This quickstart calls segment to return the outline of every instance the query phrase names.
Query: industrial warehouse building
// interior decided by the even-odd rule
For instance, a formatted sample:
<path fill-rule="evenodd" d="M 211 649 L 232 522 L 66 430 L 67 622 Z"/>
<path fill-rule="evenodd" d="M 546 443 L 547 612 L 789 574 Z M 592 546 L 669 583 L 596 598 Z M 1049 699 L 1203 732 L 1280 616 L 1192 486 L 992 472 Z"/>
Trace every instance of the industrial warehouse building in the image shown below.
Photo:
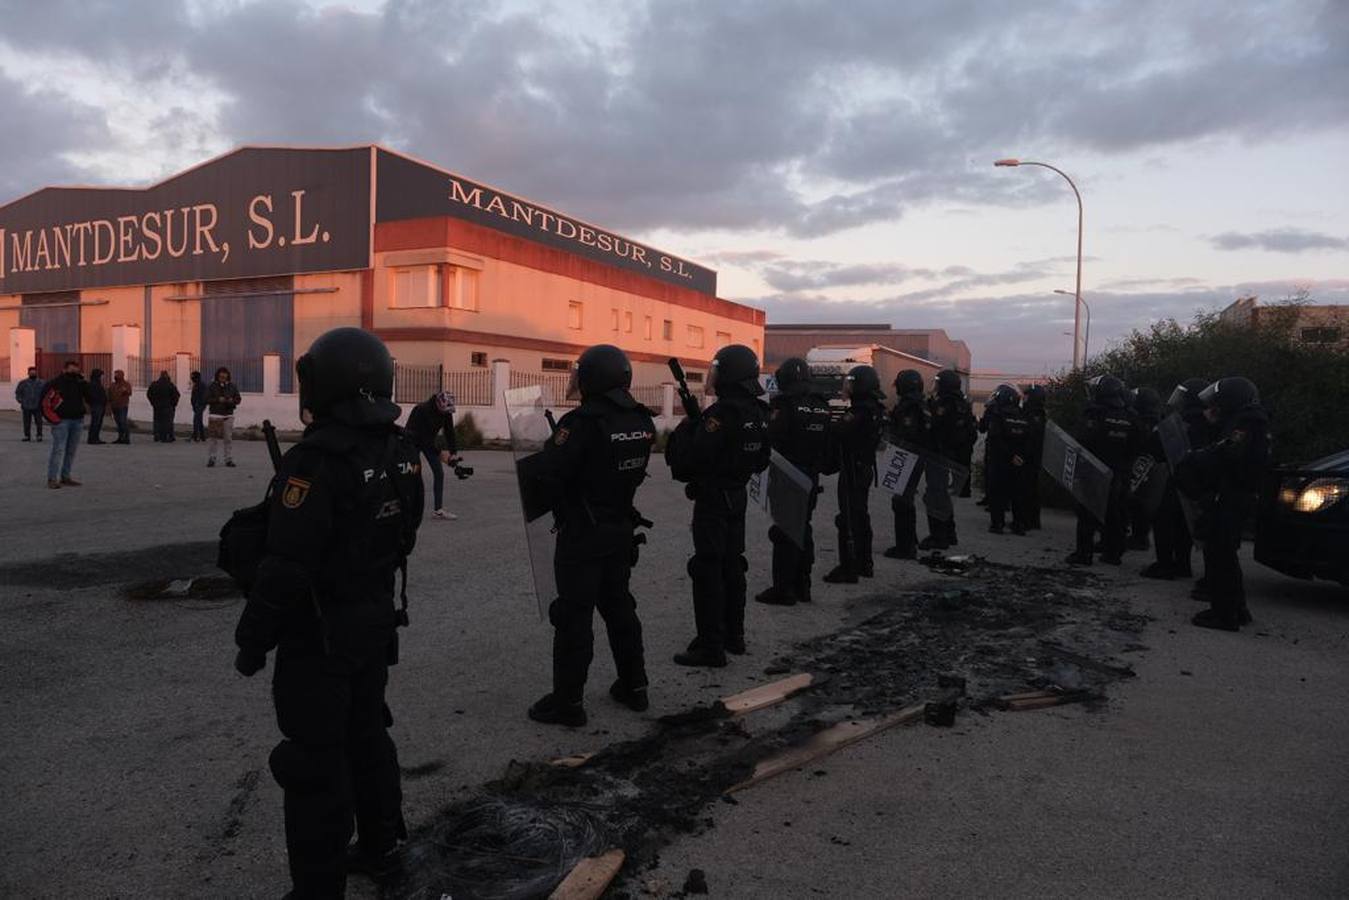
<path fill-rule="evenodd" d="M 399 401 L 414 402 L 443 385 L 459 392 L 461 405 L 499 405 L 502 389 L 532 383 L 559 387 L 578 352 L 597 342 L 615 343 L 631 355 L 642 401 L 659 407 L 668 400 L 666 359 L 678 355 L 697 383 L 718 347 L 741 342 L 762 353 L 764 312 L 716 297 L 716 272 L 642 243 L 381 147 L 370 145 L 339 149 L 243 147 L 144 189 L 49 187 L 0 207 L 0 334 L 8 337 L 8 349 L 0 349 L 0 379 L 20 377 L 30 363 L 53 375 L 66 358 L 79 357 L 86 368 L 122 368 L 139 384 L 165 369 L 180 382 L 187 369 L 230 365 L 247 396 L 239 415 L 247 422 L 266 410 L 294 409 L 293 361 L 321 333 L 336 326 L 360 326 L 384 338 L 399 364 Z M 247 401 L 249 392 L 278 403 Z"/>
<path fill-rule="evenodd" d="M 794 356 L 809 359 L 829 360 L 833 367 L 845 371 L 850 365 L 866 363 L 876 366 L 884 386 L 888 387 L 897 371 L 915 368 L 929 385 L 937 372 L 946 368 L 954 369 L 960 374 L 968 390 L 971 371 L 971 353 L 964 341 L 951 339 L 943 329 L 897 329 L 887 324 L 774 324 L 765 327 L 764 365 L 771 368 Z"/>

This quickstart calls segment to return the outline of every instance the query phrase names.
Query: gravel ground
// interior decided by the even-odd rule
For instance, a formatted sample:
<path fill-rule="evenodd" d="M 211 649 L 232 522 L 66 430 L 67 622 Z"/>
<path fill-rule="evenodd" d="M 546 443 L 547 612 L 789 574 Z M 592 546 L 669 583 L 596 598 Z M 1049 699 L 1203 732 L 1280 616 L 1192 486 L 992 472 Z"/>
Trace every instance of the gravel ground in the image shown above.
<path fill-rule="evenodd" d="M 693 833 L 670 833 L 649 844 L 615 890 L 632 896 L 677 894 L 693 867 L 705 871 L 712 897 L 880 897 L 904 895 L 1197 896 L 1342 896 L 1349 892 L 1349 659 L 1349 603 L 1339 587 L 1293 581 L 1246 562 L 1255 626 L 1235 635 L 1190 628 L 1185 585 L 1139 580 L 1142 554 L 1130 554 L 1123 569 L 1096 568 L 1103 608 L 1132 610 L 1137 628 L 1106 652 L 1138 676 L 1106 687 L 1103 702 L 1013 713 L 960 709 L 954 728 L 901 727 L 737 795 L 735 806 L 711 800 Z M 8 812 L 0 826 L 0 894 L 7 896 L 279 896 L 286 886 L 279 793 L 265 766 L 276 737 L 266 675 L 243 680 L 230 667 L 239 600 L 207 596 L 170 600 L 127 599 L 129 585 L 212 573 L 214 536 L 232 509 L 256 502 L 266 482 L 266 454 L 261 443 L 237 443 L 239 469 L 205 469 L 205 451 L 190 443 L 81 447 L 75 470 L 83 488 L 45 489 L 46 445 L 19 443 L 16 416 L 0 417 L 0 789 Z M 536 726 L 522 713 L 548 686 L 550 631 L 535 612 L 507 454 L 473 453 L 474 479 L 448 482 L 448 505 L 461 519 L 427 523 L 412 562 L 412 620 L 390 688 L 411 826 L 426 828 L 505 773 L 508 761 L 537 762 L 652 736 L 658 718 L 775 678 L 763 670 L 818 657 L 819 641 L 860 628 L 937 583 L 957 582 L 917 564 L 878 560 L 878 578 L 857 586 L 819 588 L 815 605 L 783 609 L 750 605 L 750 654 L 724 670 L 681 670 L 669 659 L 689 638 L 687 503 L 659 466 L 638 504 L 657 524 L 633 581 L 647 635 L 653 706 L 640 716 L 612 704 L 605 692 L 613 672 L 600 640 L 589 692 L 590 725 L 574 731 Z M 961 550 L 1013 567 L 1054 567 L 1066 552 L 1073 524 L 1067 515 L 1047 511 L 1045 530 L 1029 538 L 988 536 L 978 508 L 960 502 Z M 764 585 L 768 545 L 761 522 L 751 538 L 751 591 Z M 754 713 L 744 721 L 751 736 L 782 728 L 799 710 Z M 1026 574 L 995 569 L 982 591 L 1025 589 Z M 889 506 L 877 495 L 872 506 L 879 536 L 890 534 Z M 832 528 L 819 533 L 823 566 L 835 558 Z M 827 492 L 816 522 L 829 523 L 835 509 Z M 351 896 L 373 896 L 371 885 L 353 879 Z"/>

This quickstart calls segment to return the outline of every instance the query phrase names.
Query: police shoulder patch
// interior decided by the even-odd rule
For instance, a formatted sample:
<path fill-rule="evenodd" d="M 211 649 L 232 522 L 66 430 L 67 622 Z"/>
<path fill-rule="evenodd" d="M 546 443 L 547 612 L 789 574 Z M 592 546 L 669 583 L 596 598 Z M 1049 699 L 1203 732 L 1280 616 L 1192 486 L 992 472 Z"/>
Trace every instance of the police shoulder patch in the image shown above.
<path fill-rule="evenodd" d="M 292 476 L 287 479 L 282 491 L 281 501 L 284 508 L 295 509 L 301 506 L 306 500 L 312 486 L 312 482 Z"/>
<path fill-rule="evenodd" d="M 721 426 L 720 421 L 714 417 L 709 416 L 704 418 L 704 426 L 708 432 L 715 432 L 719 430 Z"/>
<path fill-rule="evenodd" d="M 566 443 L 570 435 L 570 430 L 566 427 L 559 427 L 554 434 L 553 438 L 555 445 L 560 446 Z"/>

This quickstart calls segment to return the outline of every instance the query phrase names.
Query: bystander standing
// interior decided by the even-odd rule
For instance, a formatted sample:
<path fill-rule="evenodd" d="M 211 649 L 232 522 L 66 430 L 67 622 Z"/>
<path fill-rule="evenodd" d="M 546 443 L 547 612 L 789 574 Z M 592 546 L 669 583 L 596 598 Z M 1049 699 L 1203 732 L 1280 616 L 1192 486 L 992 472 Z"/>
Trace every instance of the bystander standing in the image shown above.
<path fill-rule="evenodd" d="M 175 442 L 174 421 L 175 413 L 181 394 L 171 380 L 166 370 L 162 370 L 157 380 L 150 385 L 146 393 L 153 412 L 154 442 Z"/>
<path fill-rule="evenodd" d="M 87 442 L 92 445 L 105 443 L 101 438 L 101 430 L 107 407 L 108 399 L 107 389 L 103 382 L 104 371 L 99 368 L 93 368 L 90 374 L 89 383 L 90 399 L 88 437 Z"/>
<path fill-rule="evenodd" d="M 41 412 L 41 402 L 45 386 L 35 367 L 28 367 L 26 378 L 15 385 L 15 398 L 21 409 L 23 433 L 23 441 L 28 442 L 32 441 L 32 428 L 36 427 L 36 440 L 40 443 L 43 439 L 43 418 Z"/>
<path fill-rule="evenodd" d="M 129 409 L 132 392 L 131 384 L 126 380 L 124 372 L 120 369 L 113 372 L 113 381 L 108 387 L 108 406 L 112 413 L 117 429 L 118 434 L 115 444 L 130 444 Z"/>
<path fill-rule="evenodd" d="M 236 467 L 232 457 L 232 433 L 235 409 L 241 402 L 241 396 L 228 368 L 221 367 L 216 370 L 214 378 L 206 392 L 206 401 L 208 409 L 208 426 L 209 446 L 207 467 L 214 467 L 216 463 L 218 446 L 223 441 L 224 465 L 228 467 Z"/>
<path fill-rule="evenodd" d="M 206 430 L 203 418 L 207 407 L 206 400 L 206 386 L 202 381 L 202 377 L 200 371 L 192 371 L 190 375 L 191 386 L 190 393 L 190 403 L 193 416 L 191 442 L 206 442 Z"/>
<path fill-rule="evenodd" d="M 42 412 L 51 424 L 52 440 L 47 472 L 48 487 L 53 489 L 81 484 L 72 477 L 73 462 L 80 442 L 84 418 L 90 402 L 90 389 L 81 372 L 79 362 L 71 360 L 65 363 L 63 373 L 48 383 L 42 397 Z"/>

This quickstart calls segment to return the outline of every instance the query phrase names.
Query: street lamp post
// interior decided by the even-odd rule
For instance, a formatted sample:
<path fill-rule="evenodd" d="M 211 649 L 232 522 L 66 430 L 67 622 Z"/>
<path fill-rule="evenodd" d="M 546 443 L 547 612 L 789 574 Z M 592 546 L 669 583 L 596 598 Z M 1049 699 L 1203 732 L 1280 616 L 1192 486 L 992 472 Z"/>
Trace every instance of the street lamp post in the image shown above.
<path fill-rule="evenodd" d="M 1072 179 L 1064 172 L 1056 167 L 1047 163 L 1009 158 L 1004 158 L 994 162 L 995 167 L 1038 166 L 1052 170 L 1065 179 L 1072 189 L 1077 200 L 1078 210 L 1077 258 L 1074 325 L 1073 366 L 1074 370 L 1080 368 L 1085 351 L 1081 349 L 1083 344 L 1079 339 L 1081 333 L 1081 281 L 1082 259 L 1083 211 L 1081 195 Z"/>
<path fill-rule="evenodd" d="M 1082 356 L 1084 365 L 1089 357 L 1089 340 L 1090 334 L 1091 312 L 1089 305 L 1084 298 L 1078 297 L 1077 301 L 1086 312 L 1085 335 L 1083 341 L 1083 347 Z M 1054 293 L 1069 296 L 1074 296 L 1073 292 L 1055 288 Z"/>

